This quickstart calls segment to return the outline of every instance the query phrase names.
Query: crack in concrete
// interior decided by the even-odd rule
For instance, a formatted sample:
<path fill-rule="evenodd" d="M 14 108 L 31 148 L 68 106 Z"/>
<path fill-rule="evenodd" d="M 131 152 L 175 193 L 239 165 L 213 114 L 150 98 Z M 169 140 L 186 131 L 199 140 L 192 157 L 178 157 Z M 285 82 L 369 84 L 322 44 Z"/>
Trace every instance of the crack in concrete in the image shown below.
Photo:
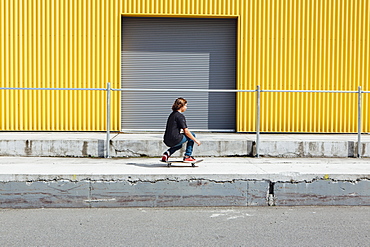
<path fill-rule="evenodd" d="M 113 147 L 115 154 L 122 153 L 126 153 L 125 157 L 145 157 L 148 155 L 138 152 L 137 152 L 127 148 L 120 149 L 115 146 L 111 140 L 110 142 L 110 146 Z"/>

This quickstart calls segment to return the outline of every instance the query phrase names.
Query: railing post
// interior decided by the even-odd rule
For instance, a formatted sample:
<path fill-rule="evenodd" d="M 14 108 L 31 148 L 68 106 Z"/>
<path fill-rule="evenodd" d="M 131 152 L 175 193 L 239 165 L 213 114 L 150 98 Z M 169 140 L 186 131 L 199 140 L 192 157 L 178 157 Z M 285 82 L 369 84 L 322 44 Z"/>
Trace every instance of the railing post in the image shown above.
<path fill-rule="evenodd" d="M 110 100 L 111 102 L 110 97 L 111 89 L 109 81 L 107 84 L 107 97 L 106 120 L 106 154 L 106 158 L 111 158 L 110 155 Z"/>
<path fill-rule="evenodd" d="M 257 91 L 257 101 L 256 124 L 256 157 L 259 158 L 259 154 L 260 136 L 260 87 L 258 84 L 257 88 L 256 93 Z"/>
<path fill-rule="evenodd" d="M 362 152 L 361 143 L 361 133 L 362 125 L 361 127 L 362 117 L 362 111 L 361 107 L 362 103 L 362 95 L 361 86 L 359 86 L 358 89 L 358 134 L 357 151 L 357 157 L 360 158 L 361 158 L 361 150 Z"/>

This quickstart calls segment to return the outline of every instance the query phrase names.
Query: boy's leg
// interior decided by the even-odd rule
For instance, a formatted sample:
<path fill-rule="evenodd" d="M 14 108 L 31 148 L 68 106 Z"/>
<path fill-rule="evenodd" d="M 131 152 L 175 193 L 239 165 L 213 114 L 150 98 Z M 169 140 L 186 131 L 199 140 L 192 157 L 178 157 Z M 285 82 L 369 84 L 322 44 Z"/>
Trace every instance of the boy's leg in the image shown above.
<path fill-rule="evenodd" d="M 182 148 L 183 143 L 187 142 L 185 154 L 185 157 L 187 157 L 191 156 L 193 151 L 194 141 L 189 138 L 185 135 L 183 135 L 183 139 L 178 144 L 174 146 L 169 148 L 164 154 L 164 155 L 162 158 L 163 161 L 167 161 L 167 160 L 173 153 Z M 196 136 L 192 131 L 193 136 L 196 137 Z M 168 157 L 164 157 L 165 155 Z"/>
<path fill-rule="evenodd" d="M 172 147 L 167 150 L 167 151 L 169 154 L 170 157 L 173 153 L 182 148 L 183 142 L 184 144 L 187 140 L 186 136 L 184 135 L 183 134 L 183 139 L 180 141 L 181 142 Z"/>
<path fill-rule="evenodd" d="M 185 157 L 189 157 L 192 156 L 193 149 L 194 143 L 194 141 L 187 137 L 186 136 L 187 142 L 185 154 Z M 196 135 L 192 132 L 191 132 L 194 137 L 196 137 Z"/>

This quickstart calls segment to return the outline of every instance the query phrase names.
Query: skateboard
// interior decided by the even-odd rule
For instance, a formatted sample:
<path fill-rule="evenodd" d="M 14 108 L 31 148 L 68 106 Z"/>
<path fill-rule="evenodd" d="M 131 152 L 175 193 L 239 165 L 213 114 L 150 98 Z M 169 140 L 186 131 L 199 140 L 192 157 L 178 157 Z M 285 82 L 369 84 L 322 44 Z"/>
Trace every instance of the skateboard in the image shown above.
<path fill-rule="evenodd" d="M 176 160 L 172 160 L 164 161 L 160 160 L 161 162 L 166 163 L 167 163 L 167 167 L 171 167 L 172 163 L 191 163 L 193 168 L 194 166 L 195 168 L 195 164 L 198 163 L 202 162 L 203 160 L 204 159 L 200 159 L 192 162 L 190 161 Z"/>

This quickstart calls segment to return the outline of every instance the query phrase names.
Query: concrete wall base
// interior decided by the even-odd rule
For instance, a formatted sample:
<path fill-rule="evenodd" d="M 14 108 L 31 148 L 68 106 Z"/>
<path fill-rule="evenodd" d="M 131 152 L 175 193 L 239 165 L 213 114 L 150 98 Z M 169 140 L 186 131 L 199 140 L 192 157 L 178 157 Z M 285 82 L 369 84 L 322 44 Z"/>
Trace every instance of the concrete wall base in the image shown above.
<path fill-rule="evenodd" d="M 0 140 L 0 156 L 18 156 L 41 157 L 105 157 L 105 140 Z M 164 151 L 169 148 L 164 145 L 162 140 L 112 140 L 110 143 L 110 153 L 111 157 L 160 157 Z M 224 141 L 214 140 L 216 141 L 206 141 L 200 146 L 196 148 L 195 152 L 201 154 L 201 156 L 217 157 L 224 156 L 251 156 L 253 141 L 246 140 Z M 176 153 L 178 156 L 184 153 L 185 144 L 183 149 Z"/>
<path fill-rule="evenodd" d="M 275 206 L 289 206 L 312 205 L 318 205 L 322 206 L 326 205 L 347 206 L 357 205 L 358 206 L 370 205 L 370 180 L 350 181 L 316 180 L 312 182 L 305 182 L 289 183 L 279 182 L 274 185 Z"/>
<path fill-rule="evenodd" d="M 295 183 L 281 182 L 237 180 L 233 181 L 214 181 L 202 179 L 176 180 L 163 180 L 151 181 L 132 181 L 128 180 L 106 181 L 97 181 L 87 180 L 79 181 L 61 180 L 24 182 L 18 181 L 0 182 L 0 208 L 40 208 L 45 207 L 60 208 L 79 207 L 83 208 L 94 207 L 146 207 L 219 206 L 284 206 L 299 205 L 303 206 L 318 205 L 370 205 L 370 180 L 363 180 L 351 182 L 347 181 L 318 180 L 310 182 L 299 182 Z"/>
<path fill-rule="evenodd" d="M 41 157 L 105 157 L 105 140 L 101 139 L 83 140 L 39 140 L 0 140 L 0 156 L 18 156 Z M 274 141 L 261 141 L 260 146 L 259 153 L 261 157 L 281 157 L 285 158 L 302 157 L 325 157 L 332 158 L 339 157 L 344 158 L 357 156 L 357 143 L 352 141 L 312 141 L 292 140 L 288 141 L 282 140 Z M 201 146 L 195 148 L 194 156 L 213 157 L 238 156 L 256 156 L 256 145 L 254 141 L 240 138 L 235 140 L 229 139 L 211 139 L 203 141 Z M 110 153 L 112 157 L 159 157 L 167 148 L 159 138 L 136 140 L 132 139 L 124 140 L 111 140 L 110 145 Z M 370 142 L 363 142 L 361 155 L 365 158 L 370 156 Z M 184 153 L 184 149 L 174 155 L 180 156 Z"/>
<path fill-rule="evenodd" d="M 334 158 L 338 158 L 357 157 L 357 142 L 349 141 L 296 141 L 293 140 L 289 141 L 262 141 L 260 144 L 259 155 L 263 157 L 277 157 L 288 158 L 305 157 L 309 158 L 314 157 L 320 158 L 321 157 Z M 370 143 L 366 142 L 362 142 L 362 149 L 361 156 L 365 158 L 370 156 Z M 257 154 L 254 146 L 253 155 Z"/>

